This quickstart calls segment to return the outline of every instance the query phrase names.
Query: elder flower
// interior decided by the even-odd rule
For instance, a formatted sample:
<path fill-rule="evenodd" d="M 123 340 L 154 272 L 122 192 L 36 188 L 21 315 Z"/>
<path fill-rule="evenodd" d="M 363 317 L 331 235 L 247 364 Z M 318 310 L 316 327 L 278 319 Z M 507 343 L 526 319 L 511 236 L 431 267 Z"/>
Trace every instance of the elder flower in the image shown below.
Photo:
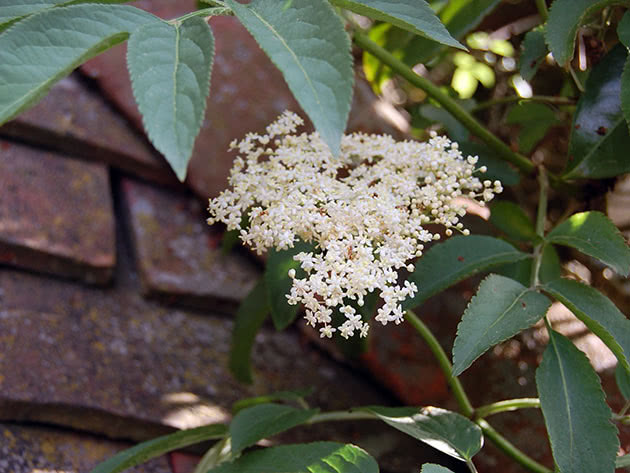
<path fill-rule="evenodd" d="M 355 335 L 366 336 L 369 326 L 349 303 L 354 300 L 361 307 L 368 292 L 378 291 L 383 302 L 375 318 L 384 325 L 389 322 L 400 323 L 403 318 L 401 302 L 417 292 L 416 284 L 406 281 L 399 283 L 398 269 L 414 270 L 412 260 L 422 255 L 424 244 L 440 237 L 424 228 L 427 224 L 442 224 L 450 236 L 454 230 L 469 235 L 460 220 L 466 213 L 466 207 L 456 203 L 457 197 L 464 197 L 483 205 L 503 190 L 500 181 L 481 181 L 473 175 L 478 157 L 463 157 L 456 144 L 432 132 L 430 142 L 394 141 L 392 137 L 357 133 L 343 136 L 340 156 L 334 157 L 317 133 L 296 135 L 296 128 L 303 123 L 300 117 L 290 112 L 286 112 L 267 128 L 264 135 L 250 133 L 242 140 L 231 143 L 230 148 L 239 151 L 229 178 L 230 188 L 209 203 L 210 223 L 223 221 L 230 230 L 239 229 L 241 240 L 260 254 L 269 248 L 286 249 L 292 247 L 298 238 L 315 244 L 315 251 L 298 253 L 295 257 L 307 276 L 298 278 L 294 269 L 288 272 L 294 283 L 287 297 L 289 304 L 305 304 L 307 324 L 319 327 L 321 337 L 330 337 L 337 331 L 346 338 Z M 341 325 L 332 327 L 332 313 L 337 307 L 345 319 Z M 244 213 L 249 218 L 249 227 L 241 229 L 240 225 Z"/>

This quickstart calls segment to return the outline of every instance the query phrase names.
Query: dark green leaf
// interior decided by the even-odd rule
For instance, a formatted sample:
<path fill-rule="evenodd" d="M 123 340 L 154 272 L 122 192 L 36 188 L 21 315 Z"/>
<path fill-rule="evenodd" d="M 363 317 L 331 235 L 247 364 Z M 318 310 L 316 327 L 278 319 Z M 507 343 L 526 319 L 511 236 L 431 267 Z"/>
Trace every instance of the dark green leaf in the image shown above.
<path fill-rule="evenodd" d="M 620 104 L 621 84 L 622 71 L 626 60 L 626 49 L 619 44 L 610 51 L 592 71 L 586 83 L 586 90 L 579 100 L 573 120 L 569 148 L 569 161 L 564 176 L 570 179 L 587 177 L 592 178 L 612 177 L 630 171 L 630 159 L 627 154 L 619 150 L 630 149 L 630 136 Z"/>
<path fill-rule="evenodd" d="M 375 406 L 369 406 L 358 410 L 371 412 L 375 414 L 382 420 L 392 427 L 405 433 L 447 454 L 464 461 L 470 460 L 481 448 L 483 444 L 483 437 L 480 427 L 462 415 L 436 407 L 416 408 L 410 407 L 394 408 Z"/>
<path fill-rule="evenodd" d="M 562 269 L 560 260 L 558 254 L 553 245 L 545 245 L 539 274 L 539 279 L 542 283 L 560 278 L 562 274 Z M 493 270 L 494 272 L 515 280 L 526 286 L 530 284 L 531 275 L 533 260 L 531 257 L 523 260 L 498 267 Z"/>
<path fill-rule="evenodd" d="M 377 462 L 366 452 L 360 448 L 353 445 L 330 442 L 316 442 L 308 444 L 287 445 L 268 448 L 252 452 L 244 455 L 232 463 L 223 464 L 207 473 L 379 473 Z"/>
<path fill-rule="evenodd" d="M 429 463 L 422 465 L 421 473 L 453 473 L 452 470 L 436 464 L 427 464 Z"/>
<path fill-rule="evenodd" d="M 597 376 L 585 355 L 576 348 L 568 339 L 554 331 L 550 331 L 550 341 L 544 353 L 543 360 L 536 372 L 536 380 L 543 414 L 550 439 L 554 459 L 561 472 L 582 473 L 613 473 L 615 468 L 615 458 L 619 445 L 615 427 L 611 422 L 611 411 L 607 404 Z"/>
<path fill-rule="evenodd" d="M 465 127 L 445 109 L 431 104 L 420 105 L 418 112 L 421 116 L 433 122 L 441 123 L 447 131 L 451 139 L 457 142 L 467 141 L 470 137 L 470 133 L 466 127 Z"/>
<path fill-rule="evenodd" d="M 141 25 L 157 21 L 156 17 L 139 9 L 123 5 L 110 5 L 88 4 L 67 7 L 55 8 L 31 16 L 11 27 L 0 35 L 0 124 L 4 123 L 41 99 L 54 84 L 82 63 L 115 45 L 126 40 L 129 34 Z"/>
<path fill-rule="evenodd" d="M 485 16 L 491 12 L 500 2 L 500 0 L 450 0 L 447 5 L 440 14 L 440 19 L 445 25 L 451 36 L 457 39 L 461 39 L 469 32 L 479 25 Z M 420 63 L 426 63 L 443 49 L 440 44 L 425 38 L 419 36 L 412 39 L 405 49 L 405 53 L 404 62 L 411 66 Z"/>
<path fill-rule="evenodd" d="M 267 297 L 267 293 L 264 279 L 261 279 L 257 284 L 241 303 L 236 314 L 229 357 L 229 366 L 230 370 L 237 380 L 244 383 L 252 383 L 251 360 L 251 352 L 255 339 L 256 335 L 270 311 L 270 306 Z"/>
<path fill-rule="evenodd" d="M 350 52 L 350 42 L 340 18 L 336 15 L 329 3 L 324 0 L 291 0 L 279 8 L 278 0 L 255 0 L 246 6 L 233 0 L 225 0 L 227 4 L 283 74 L 292 93 L 312 121 L 315 127 L 334 155 L 339 154 L 341 137 L 345 129 L 351 104 L 353 80 L 353 61 Z"/>
<path fill-rule="evenodd" d="M 572 58 L 574 53 L 574 46 L 577 31 L 580 25 L 594 13 L 609 5 L 616 3 L 620 3 L 619 0 L 555 0 L 552 5 L 550 10 L 546 28 L 546 39 L 554 58 L 559 64 L 563 66 L 567 65 Z"/>
<path fill-rule="evenodd" d="M 127 61 L 132 83 L 133 93 L 142 115 L 144 126 L 152 143 L 165 157 L 180 180 L 184 180 L 195 140 L 199 132 L 204 116 L 210 85 L 210 78 L 214 52 L 214 41 L 212 33 L 206 21 L 199 17 L 193 17 L 183 22 L 172 24 L 164 22 L 159 22 L 143 26 L 133 33 L 128 41 Z"/>
<path fill-rule="evenodd" d="M 290 269 L 296 269 L 296 278 L 303 278 L 305 275 L 298 262 L 293 259 L 293 256 L 301 252 L 310 252 L 313 248 L 312 246 L 300 241 L 291 249 L 278 251 L 274 250 L 270 250 L 264 275 L 269 303 L 271 307 L 272 319 L 277 330 L 283 330 L 293 322 L 297 314 L 298 309 L 298 305 L 289 305 L 287 301 L 287 296 L 290 292 L 292 285 L 292 281 L 288 274 Z"/>
<path fill-rule="evenodd" d="M 512 186 L 520 183 L 520 174 L 510 165 L 506 161 L 499 157 L 489 148 L 483 144 L 465 141 L 459 141 L 459 148 L 464 156 L 473 155 L 479 158 L 477 165 L 478 167 L 487 166 L 487 173 L 476 173 L 477 177 L 483 180 L 488 179 L 493 180 L 500 180 L 504 186 Z"/>
<path fill-rule="evenodd" d="M 451 238 L 445 242 L 433 246 L 416 262 L 414 271 L 408 279 L 416 284 L 418 288 L 418 292 L 414 297 L 403 302 L 403 309 L 413 308 L 421 304 L 429 298 L 450 286 L 475 274 L 503 264 L 518 261 L 530 257 L 526 253 L 522 253 L 505 241 L 486 236 L 472 235 L 470 236 L 458 236 Z"/>
<path fill-rule="evenodd" d="M 293 391 L 281 391 L 265 395 L 250 398 L 242 399 L 234 403 L 232 407 L 232 414 L 235 414 L 244 409 L 260 404 L 266 404 L 278 401 L 293 401 L 300 400 L 309 395 L 313 391 L 312 387 L 308 389 Z"/>
<path fill-rule="evenodd" d="M 227 427 L 222 424 L 213 424 L 192 429 L 181 431 L 141 443 L 129 449 L 123 451 L 96 466 L 90 473 L 116 473 L 148 461 L 165 453 L 209 440 L 223 438 L 227 433 Z"/>
<path fill-rule="evenodd" d="M 624 367 L 622 363 L 618 363 L 615 370 L 615 376 L 617 385 L 624 398 L 627 400 L 630 400 L 630 372 Z"/>
<path fill-rule="evenodd" d="M 399 0 L 395 2 L 384 0 L 330 0 L 333 4 L 371 18 L 389 23 L 395 26 L 438 42 L 448 46 L 465 49 L 458 41 L 453 38 L 425 0 Z"/>
<path fill-rule="evenodd" d="M 630 249 L 619 231 L 609 218 L 600 212 L 592 211 L 575 214 L 552 230 L 547 236 L 547 240 L 552 243 L 573 247 L 586 254 L 598 259 L 612 268 L 621 275 L 626 276 L 630 273 Z"/>
<path fill-rule="evenodd" d="M 232 452 L 237 453 L 263 439 L 287 430 L 304 423 L 317 413 L 319 409 L 312 409 L 308 410 L 295 408 L 287 405 L 273 404 L 261 404 L 239 411 L 233 419 L 229 427 L 229 432 L 232 439 Z"/>
<path fill-rule="evenodd" d="M 480 285 L 476 295 L 472 298 L 464 313 L 458 328 L 453 351 L 453 375 L 458 376 L 488 349 L 498 343 L 508 339 L 525 329 L 530 327 L 543 317 L 551 304 L 549 299 L 536 291 L 508 278 L 491 273 Z"/>
<path fill-rule="evenodd" d="M 552 109 L 543 104 L 529 102 L 518 104 L 511 108 L 506 119 L 506 123 L 522 125 L 518 138 L 519 150 L 523 153 L 527 154 L 531 152 L 535 146 L 547 133 L 550 127 L 559 122 Z"/>
<path fill-rule="evenodd" d="M 548 51 L 545 41 L 544 27 L 540 26 L 530 31 L 526 34 L 522 44 L 522 53 L 519 60 L 519 71 L 521 75 L 525 80 L 530 81 L 534 76 L 547 55 Z"/>
<path fill-rule="evenodd" d="M 512 202 L 498 200 L 492 204 L 491 209 L 490 222 L 509 237 L 517 240 L 535 242 L 541 238 L 536 234 L 534 226 L 529 217 L 520 206 Z"/>
<path fill-rule="evenodd" d="M 625 368 L 630 371 L 630 321 L 609 299 L 596 289 L 576 281 L 567 279 L 560 279 L 544 284 L 543 289 L 561 302 L 596 335 L 606 344 Z"/>
<path fill-rule="evenodd" d="M 618 24 L 617 29 L 617 33 L 620 41 L 626 48 L 630 48 L 630 12 L 626 11 L 620 22 Z"/>

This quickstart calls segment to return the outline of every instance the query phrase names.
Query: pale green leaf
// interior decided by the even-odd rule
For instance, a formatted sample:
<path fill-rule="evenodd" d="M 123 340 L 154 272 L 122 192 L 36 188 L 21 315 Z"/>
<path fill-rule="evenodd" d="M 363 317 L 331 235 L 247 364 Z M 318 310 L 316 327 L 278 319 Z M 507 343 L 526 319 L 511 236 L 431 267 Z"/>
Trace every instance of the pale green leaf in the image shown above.
<path fill-rule="evenodd" d="M 307 444 L 286 445 L 262 449 L 244 455 L 232 463 L 225 463 L 207 473 L 379 473 L 377 462 L 366 452 L 360 448 L 353 445 L 330 442 L 316 442 Z"/>
<path fill-rule="evenodd" d="M 458 328 L 453 350 L 453 374 L 457 376 L 470 366 L 475 360 L 491 347 L 517 334 L 521 331 L 532 326 L 544 316 L 551 303 L 547 297 L 515 281 L 503 276 L 492 274 L 482 281 L 476 294 L 471 300 L 464 313 Z"/>
<path fill-rule="evenodd" d="M 630 320 L 615 306 L 613 302 L 596 289 L 576 281 L 567 279 L 559 279 L 545 284 L 543 289 L 567 307 L 596 335 L 606 344 L 625 368 L 630 371 Z"/>
<path fill-rule="evenodd" d="M 430 248 L 415 264 L 415 269 L 408 279 L 417 285 L 418 291 L 414 297 L 406 299 L 402 304 L 405 309 L 413 308 L 423 303 L 427 299 L 452 285 L 477 273 L 485 271 L 493 267 L 529 258 L 528 254 L 521 252 L 505 241 L 486 236 L 477 235 L 453 237 L 443 243 L 437 244 Z"/>
<path fill-rule="evenodd" d="M 261 404 L 241 410 L 235 416 L 229 426 L 229 432 L 232 439 L 232 451 L 236 453 L 250 446 L 263 439 L 285 431 L 299 425 L 303 424 L 317 413 L 319 409 L 311 409 L 307 410 L 295 408 L 287 405 L 275 404 Z"/>
<path fill-rule="evenodd" d="M 294 281 L 287 275 L 290 269 L 296 269 L 296 278 L 303 278 L 306 274 L 301 268 L 299 263 L 292 258 L 300 252 L 312 252 L 313 246 L 300 241 L 295 243 L 293 248 L 279 251 L 272 249 L 269 252 L 264 276 L 266 284 L 267 295 L 271 309 L 272 319 L 277 330 L 282 330 L 289 326 L 296 318 L 299 305 L 289 305 L 287 299 Z"/>
<path fill-rule="evenodd" d="M 133 33 L 128 41 L 127 61 L 132 83 L 133 93 L 142 115 L 144 126 L 152 143 L 166 158 L 180 180 L 184 180 L 188 163 L 192 154 L 194 142 L 203 121 L 210 84 L 210 78 L 214 52 L 214 42 L 212 33 L 208 25 L 202 18 L 194 17 L 180 23 L 159 22 L 143 26 Z"/>
<path fill-rule="evenodd" d="M 230 0 L 225 0 L 227 4 L 282 73 L 291 91 L 310 119 L 326 144 L 334 155 L 339 154 L 341 138 L 346 126 L 351 104 L 353 81 L 353 61 L 350 52 L 350 41 L 341 21 L 326 0 L 291 0 L 280 5 L 277 0 L 255 0 L 246 5 Z"/>
<path fill-rule="evenodd" d="M 204 441 L 223 438 L 227 433 L 227 427 L 222 424 L 213 424 L 177 432 L 144 442 L 121 452 L 96 466 L 90 473 L 117 473 L 148 461 L 165 453 L 192 445 L 200 443 Z"/>
<path fill-rule="evenodd" d="M 544 353 L 543 360 L 536 372 L 536 379 L 542 410 L 551 444 L 554 459 L 561 473 L 613 473 L 615 468 L 615 457 L 619 447 L 616 429 L 611 421 L 611 411 L 605 401 L 605 396 L 597 376 L 585 355 L 574 346 L 568 339 L 554 331 L 550 331 L 550 341 Z"/>
<path fill-rule="evenodd" d="M 410 407 L 395 408 L 375 406 L 368 406 L 357 410 L 372 412 L 390 426 L 407 434 L 449 455 L 464 461 L 470 460 L 481 448 L 483 444 L 483 437 L 480 427 L 462 415 L 443 409 L 435 407 L 418 408 Z"/>
<path fill-rule="evenodd" d="M 421 473 L 453 473 L 452 470 L 436 464 L 427 464 L 429 463 L 422 465 Z"/>
<path fill-rule="evenodd" d="M 522 52 L 519 59 L 519 71 L 524 80 L 530 81 L 534 76 L 547 55 L 548 51 L 545 41 L 544 32 L 544 27 L 541 26 L 528 32 L 525 36 L 522 45 Z"/>
<path fill-rule="evenodd" d="M 630 249 L 624 238 L 610 219 L 600 212 L 590 211 L 575 214 L 552 230 L 546 238 L 549 242 L 572 247 L 588 255 L 598 259 L 612 268 L 621 275 L 626 276 L 630 273 Z"/>
<path fill-rule="evenodd" d="M 371 18 L 389 23 L 400 28 L 430 39 L 448 46 L 465 49 L 458 41 L 453 38 L 425 0 L 399 0 L 395 2 L 384 0 L 330 0 L 333 4 Z"/>
<path fill-rule="evenodd" d="M 619 0 L 555 0 L 551 6 L 545 32 L 547 43 L 556 61 L 563 66 L 567 65 L 572 59 L 574 52 L 575 39 L 579 26 L 597 11 L 607 6 L 617 3 L 623 3 Z"/>
<path fill-rule="evenodd" d="M 569 147 L 569 160 L 564 176 L 569 179 L 587 177 L 592 178 L 613 177 L 630 171 L 630 159 L 627 154 L 619 150 L 630 149 L 630 136 L 621 106 L 630 99 L 625 96 L 622 74 L 627 54 L 626 49 L 618 44 L 594 67 L 586 82 L 586 89 L 578 102 L 572 123 Z"/>
<path fill-rule="evenodd" d="M 264 279 L 261 279 L 245 298 L 241 302 L 237 312 L 235 318 L 229 357 L 229 369 L 238 381 L 245 383 L 253 382 L 251 366 L 251 352 L 255 339 L 256 335 L 270 311 L 270 306 L 267 297 L 267 293 Z"/>
<path fill-rule="evenodd" d="M 139 9 L 124 5 L 111 5 L 87 4 L 52 9 L 33 15 L 14 25 L 0 35 L 0 124 L 6 122 L 42 98 L 53 85 L 79 65 L 109 48 L 127 39 L 130 33 L 143 24 L 159 21 L 156 17 Z"/>

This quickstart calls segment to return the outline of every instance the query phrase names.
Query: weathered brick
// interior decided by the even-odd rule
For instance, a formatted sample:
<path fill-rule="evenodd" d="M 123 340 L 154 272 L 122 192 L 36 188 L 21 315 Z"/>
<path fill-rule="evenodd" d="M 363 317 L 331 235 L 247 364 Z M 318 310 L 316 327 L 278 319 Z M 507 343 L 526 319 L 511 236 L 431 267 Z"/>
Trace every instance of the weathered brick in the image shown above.
<path fill-rule="evenodd" d="M 106 163 L 125 171 L 153 181 L 175 185 L 177 181 L 166 162 L 150 145 L 142 135 L 131 129 L 127 120 L 111 108 L 97 91 L 90 89 L 79 75 L 71 75 L 54 86 L 38 105 L 24 112 L 15 119 L 0 128 L 0 134 L 85 159 Z"/>
<path fill-rule="evenodd" d="M 0 139 L 0 241 L 0 262 L 72 278 L 78 278 L 90 283 L 106 283 L 110 281 L 115 263 L 115 243 L 114 222 L 108 175 L 108 171 L 103 165 L 75 160 Z"/>
<path fill-rule="evenodd" d="M 261 276 L 260 272 L 245 256 L 232 252 L 225 255 L 220 246 L 222 236 L 205 223 L 204 211 L 197 200 L 187 195 L 177 194 L 128 179 L 123 179 L 121 187 L 135 245 L 135 252 L 144 293 L 168 303 L 178 303 L 216 311 L 226 311 L 233 313 L 239 301 L 243 299 Z"/>
<path fill-rule="evenodd" d="M 128 443 L 116 442 L 80 433 L 54 430 L 50 428 L 4 424 L 0 424 L 0 471 L 4 473 L 67 472 L 88 472 L 99 463 L 111 457 L 123 449 L 131 447 Z M 164 455 L 141 465 L 131 468 L 125 471 L 137 473 L 171 473 L 167 459 Z"/>

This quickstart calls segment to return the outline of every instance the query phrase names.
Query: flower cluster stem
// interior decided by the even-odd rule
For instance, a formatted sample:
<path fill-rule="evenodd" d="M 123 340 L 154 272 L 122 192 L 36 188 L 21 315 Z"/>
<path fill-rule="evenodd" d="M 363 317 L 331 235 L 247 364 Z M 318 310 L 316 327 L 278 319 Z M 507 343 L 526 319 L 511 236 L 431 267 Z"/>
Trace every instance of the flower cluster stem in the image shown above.
<path fill-rule="evenodd" d="M 354 30 L 354 42 L 364 50 L 371 54 L 384 63 L 395 72 L 415 86 L 423 90 L 461 123 L 473 134 L 477 136 L 500 156 L 526 173 L 532 172 L 536 166 L 528 158 L 511 150 L 509 146 L 502 141 L 486 128 L 454 100 L 442 91 L 429 80 L 417 74 L 413 70 L 382 47 L 374 42 L 362 32 Z"/>

